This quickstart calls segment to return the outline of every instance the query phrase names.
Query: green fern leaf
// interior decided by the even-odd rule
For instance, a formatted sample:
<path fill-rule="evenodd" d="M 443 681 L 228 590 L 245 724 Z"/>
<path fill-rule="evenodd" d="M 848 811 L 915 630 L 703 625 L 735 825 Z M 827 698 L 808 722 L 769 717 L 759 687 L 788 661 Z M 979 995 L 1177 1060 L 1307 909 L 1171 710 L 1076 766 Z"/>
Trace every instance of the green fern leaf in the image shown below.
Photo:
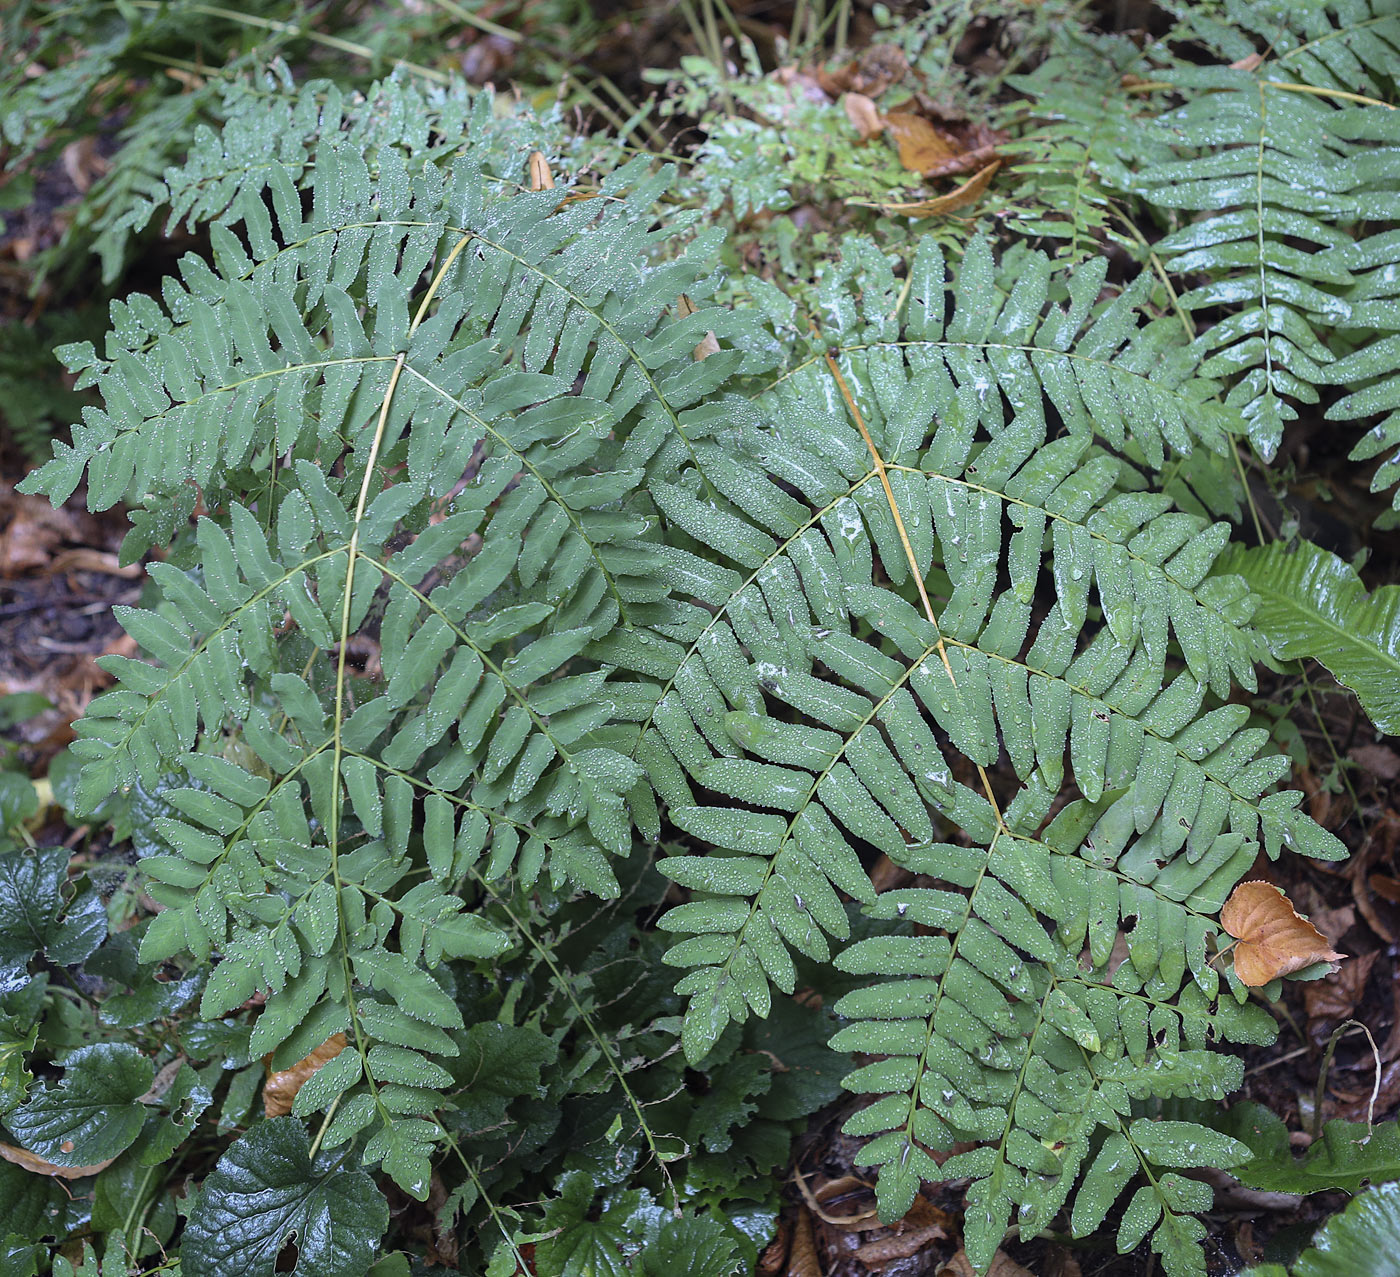
<path fill-rule="evenodd" d="M 1305 541 L 1290 549 L 1278 543 L 1252 549 L 1234 546 L 1220 562 L 1219 570 L 1241 575 L 1261 600 L 1254 622 L 1267 639 L 1274 655 L 1281 660 L 1309 657 L 1324 665 L 1341 683 L 1353 690 L 1378 730 L 1400 734 L 1400 587 L 1386 586 L 1368 595 L 1354 568 L 1332 553 Z"/>
<path fill-rule="evenodd" d="M 1372 381 L 1383 356 L 1364 353 L 1377 334 L 1393 330 L 1384 268 L 1396 262 L 1394 236 L 1389 230 L 1357 244 L 1342 226 L 1392 220 L 1395 194 L 1395 166 L 1362 158 L 1375 147 L 1378 160 L 1398 135 L 1389 102 L 1392 63 L 1400 46 L 1400 14 L 1389 0 L 1337 0 L 1280 14 L 1236 6 L 1234 30 L 1189 15 L 1186 28 L 1209 45 L 1225 42 L 1221 63 L 1247 60 L 1255 69 L 1174 62 L 1156 73 L 1188 95 L 1186 105 L 1161 117 L 1157 132 L 1181 157 L 1148 166 L 1129 187 L 1159 208 L 1211 214 L 1177 229 L 1153 246 L 1170 271 L 1205 274 L 1208 281 L 1182 295 L 1179 302 L 1188 312 L 1226 305 L 1233 312 L 1198 338 L 1203 375 L 1235 380 L 1226 402 L 1244 413 L 1255 448 L 1271 460 L 1297 402 L 1317 403 L 1319 383 Z M 1373 381 L 1328 412 L 1336 420 L 1376 411 L 1385 395 Z M 1363 348 L 1338 370 L 1323 334 L 1329 329 L 1352 330 Z M 1267 55 L 1239 51 L 1242 33 L 1257 37 Z"/>

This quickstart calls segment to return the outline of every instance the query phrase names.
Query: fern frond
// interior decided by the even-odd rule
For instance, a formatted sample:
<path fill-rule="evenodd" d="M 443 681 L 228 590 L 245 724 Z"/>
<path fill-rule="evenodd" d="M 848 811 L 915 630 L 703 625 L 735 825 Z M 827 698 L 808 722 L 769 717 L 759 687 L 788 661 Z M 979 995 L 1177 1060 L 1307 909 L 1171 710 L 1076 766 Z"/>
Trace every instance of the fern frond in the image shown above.
<path fill-rule="evenodd" d="M 905 304 L 889 264 L 861 245 L 859 301 L 847 265 L 821 296 L 841 341 L 761 395 L 725 450 L 697 445 L 694 463 L 651 482 L 675 587 L 711 608 L 668 651 L 667 684 L 636 751 L 679 827 L 717 850 L 661 861 L 660 870 L 694 895 L 659 924 L 685 934 L 666 961 L 691 969 L 676 989 L 690 998 L 682 1035 L 689 1058 L 700 1059 L 730 1019 L 767 1014 L 771 986 L 793 990 L 792 950 L 822 960 L 849 933 L 843 891 L 893 931 L 847 948 L 835 961 L 854 974 L 900 978 L 846 995 L 836 1048 L 885 1057 L 847 1078 L 849 1088 L 882 1097 L 851 1119 L 851 1132 L 875 1136 L 862 1158 L 880 1167 L 881 1213 L 897 1218 L 923 1180 L 969 1176 L 968 1250 L 975 1263 L 989 1262 L 1013 1210 L 1026 1227 L 1044 1227 L 1070 1193 L 1093 1138 L 1121 1134 L 1139 1168 L 1179 1166 L 1195 1130 L 1137 1133 L 1130 1100 L 1237 1084 L 1239 1073 L 1208 1059 L 1209 1041 L 1267 1037 L 1268 1019 L 1224 996 L 1206 959 L 1221 902 L 1263 844 L 1337 858 L 1340 845 L 1297 811 L 1299 794 L 1267 794 L 1287 763 L 1258 755 L 1267 740 L 1240 705 L 1204 710 L 1208 688 L 1223 699 L 1235 680 L 1252 687 L 1256 644 L 1245 583 L 1209 574 L 1226 529 L 1172 510 L 1167 499 L 1118 488 L 1123 463 L 1094 444 L 1094 426 L 1140 439 L 1205 437 L 1188 391 L 1172 424 L 1119 392 L 1120 416 L 1083 410 L 1077 360 L 1118 381 L 1115 352 L 1135 349 L 1114 302 L 1095 310 L 1098 283 L 1081 272 L 1070 282 L 1070 312 L 1047 308 L 1048 262 L 1026 257 L 1009 299 L 995 293 L 990 253 L 975 243 L 952 280 L 927 242 L 909 268 Z M 1196 1190 L 1155 1174 L 1140 1214 L 1174 1272 L 1194 1271 Z M 932 883 L 876 894 L 865 869 L 877 852 Z M 1021 785 L 1004 804 L 988 776 L 1004 753 Z M 963 1139 L 986 1144 L 939 1167 L 927 1152 Z M 1064 779 L 1082 794 L 1039 833 Z M 628 664 L 625 640 L 612 638 L 605 658 Z M 1128 935 L 1127 962 L 1112 954 L 1120 930 Z M 1067 431 L 1050 438 L 1052 405 Z"/>
<path fill-rule="evenodd" d="M 1400 52 L 1400 10 L 1392 0 L 1336 0 L 1283 13 L 1242 4 L 1231 6 L 1231 25 L 1195 22 L 1196 34 L 1209 45 L 1221 42 L 1221 66 L 1200 67 L 1172 61 L 1158 74 L 1189 97 L 1185 105 L 1161 118 L 1157 133 L 1181 158 L 1148 166 L 1130 187 L 1158 208 L 1208 214 L 1175 230 L 1154 246 L 1173 272 L 1205 277 L 1179 300 L 1191 312 L 1227 307 L 1230 313 L 1200 336 L 1204 375 L 1235 378 L 1227 402 L 1245 414 L 1255 448 L 1271 460 L 1297 402 L 1316 403 L 1319 383 L 1372 379 L 1380 370 L 1379 355 L 1367 355 L 1338 370 L 1324 335 L 1328 329 L 1394 329 L 1392 320 L 1375 321 L 1385 304 L 1366 295 L 1377 279 L 1358 280 L 1356 271 L 1396 265 L 1394 236 L 1387 233 L 1356 243 L 1347 226 L 1393 223 L 1398 188 L 1393 148 L 1400 132 L 1392 109 L 1395 59 Z M 1338 405 L 1329 415 L 1348 419 L 1377 410 L 1374 388 Z M 1257 38 L 1263 58 L 1244 35 Z"/>
<path fill-rule="evenodd" d="M 562 192 L 505 194 L 468 155 L 408 161 L 390 123 L 371 176 L 358 133 L 341 134 L 321 120 L 313 165 L 298 173 L 273 160 L 254 179 L 216 193 L 230 205 L 211 229 L 214 265 L 189 257 L 162 296 L 117 302 L 105 358 L 86 345 L 70 355 L 103 402 L 25 485 L 61 501 L 85 478 L 91 508 L 133 505 L 128 557 L 157 541 L 176 541 L 171 561 L 151 565 L 161 601 L 119 615 L 149 660 L 109 659 L 118 687 L 92 704 L 73 750 L 85 763 L 78 799 L 90 807 L 116 790 L 166 788 L 171 774 L 190 778 L 164 795 L 179 815 L 157 825 L 170 850 L 145 861 L 164 910 L 145 936 L 143 958 L 223 955 L 204 993 L 203 1014 L 217 1018 L 264 990 L 253 1048 L 290 1063 L 338 1031 L 354 1046 L 300 1093 L 297 1116 L 335 1106 L 321 1143 L 330 1148 L 367 1132 L 366 1156 L 421 1198 L 461 1011 L 431 973 L 446 959 L 486 960 L 507 946 L 505 934 L 451 888 L 466 874 L 531 886 L 547 871 L 554 888 L 617 894 L 610 858 L 630 852 L 634 822 L 656 834 L 656 808 L 628 749 L 656 694 L 582 656 L 586 646 L 619 628 L 643 641 L 669 612 L 645 518 L 623 510 L 659 450 L 694 448 L 684 417 L 754 356 L 728 349 L 697 362 L 691 352 L 707 330 L 730 338 L 749 322 L 712 307 L 677 319 L 678 295 L 704 302 L 712 258 L 703 240 L 657 265 L 655 249 L 675 229 L 657 227 L 651 208 L 666 179 L 636 165 L 611 177 L 599 199 L 564 200 Z M 375 645 L 383 678 L 360 678 L 348 662 L 353 641 Z M 197 494 L 215 514 L 184 530 Z"/>
<path fill-rule="evenodd" d="M 1131 93 L 1125 79 L 1135 74 L 1140 81 L 1147 70 L 1144 51 L 1128 37 L 1090 35 L 1070 23 L 1056 31 L 1049 55 L 1031 74 L 1009 77 L 1009 83 L 1029 99 L 1030 119 L 1016 137 L 1018 160 L 1013 174 L 1024 178 L 1010 223 L 1023 234 L 1065 241 L 1065 256 L 1076 261 L 1099 253 L 1101 238 L 1111 238 L 1138 257 L 1142 246 L 1127 229 L 1123 194 L 1131 185 L 1131 169 L 1170 158 L 1170 148 L 1147 127 L 1161 111 L 1160 94 Z"/>
<path fill-rule="evenodd" d="M 1337 680 L 1355 692 L 1363 708 L 1379 730 L 1392 734 L 1400 733 L 1400 586 L 1384 586 L 1369 595 L 1355 570 L 1337 555 L 1305 541 L 1289 549 L 1278 543 L 1259 548 L 1232 547 L 1218 564 L 1218 570 L 1243 576 L 1260 601 L 1254 620 L 1278 659 L 1310 657 L 1325 666 Z"/>

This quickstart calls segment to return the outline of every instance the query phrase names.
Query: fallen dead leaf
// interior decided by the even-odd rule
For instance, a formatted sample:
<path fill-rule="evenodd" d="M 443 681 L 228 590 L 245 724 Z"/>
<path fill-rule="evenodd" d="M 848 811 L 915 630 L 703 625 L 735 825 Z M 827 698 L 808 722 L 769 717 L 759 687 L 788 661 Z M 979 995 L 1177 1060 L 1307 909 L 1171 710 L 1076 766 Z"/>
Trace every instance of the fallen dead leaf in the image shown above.
<path fill-rule="evenodd" d="M 528 164 L 531 191 L 550 190 L 554 189 L 555 185 L 547 159 L 542 152 L 534 151 L 529 155 Z"/>
<path fill-rule="evenodd" d="M 69 570 L 90 571 L 132 579 L 145 577 L 145 568 L 140 562 L 121 566 L 117 554 L 88 547 L 76 547 L 61 552 L 53 556 L 49 565 L 50 573 L 56 573 Z"/>
<path fill-rule="evenodd" d="M 1230 64 L 1230 70 L 1254 71 L 1263 63 L 1263 55 L 1256 51 Z"/>
<path fill-rule="evenodd" d="M 108 161 L 97 152 L 97 136 L 87 135 L 65 146 L 60 159 L 66 175 L 80 194 L 89 190 L 95 179 L 106 173 L 110 166 Z"/>
<path fill-rule="evenodd" d="M 946 1238 L 946 1230 L 938 1224 L 931 1224 L 899 1234 L 876 1239 L 863 1244 L 853 1252 L 854 1257 L 870 1268 L 877 1269 L 895 1260 L 908 1258 L 921 1252 L 929 1243 Z"/>
<path fill-rule="evenodd" d="M 347 1036 L 342 1032 L 333 1035 L 324 1043 L 288 1069 L 270 1073 L 264 1085 L 264 1103 L 265 1117 L 275 1117 L 290 1114 L 297 1094 L 314 1073 L 344 1050 L 347 1044 Z"/>
<path fill-rule="evenodd" d="M 1323 979 L 1308 983 L 1304 990 L 1304 1003 L 1308 1018 L 1310 1035 L 1317 1041 L 1324 1042 L 1337 1023 L 1350 1017 L 1360 1001 L 1372 968 L 1380 954 L 1380 949 L 1374 949 L 1367 953 L 1360 955 Z"/>
<path fill-rule="evenodd" d="M 868 47 L 858 59 L 833 72 L 817 68 L 814 78 L 823 91 L 833 100 L 847 92 L 856 92 L 873 98 L 878 97 L 890 88 L 904 79 L 909 69 L 907 58 L 898 46 L 876 44 Z"/>
<path fill-rule="evenodd" d="M 864 94 L 850 92 L 845 94 L 842 100 L 846 115 L 857 131 L 862 142 L 866 142 L 880 135 L 885 130 L 885 122 L 873 100 Z"/>
<path fill-rule="evenodd" d="M 811 1212 L 824 1222 L 844 1231 L 866 1231 L 879 1226 L 877 1212 L 873 1204 L 869 1208 L 853 1212 L 842 1210 L 838 1213 L 825 1211 L 824 1205 L 854 1195 L 873 1198 L 868 1186 L 853 1176 L 848 1176 L 820 1185 L 814 1193 L 799 1169 L 794 1168 L 793 1177 Z"/>
<path fill-rule="evenodd" d="M 870 204 L 860 201 L 847 201 L 869 207 L 878 207 L 884 212 L 919 218 L 943 215 L 975 202 L 983 195 L 1002 164 L 1002 160 L 996 160 L 953 191 L 944 195 L 920 201 Z"/>
<path fill-rule="evenodd" d="M 1035 1277 L 1031 1272 L 1013 1260 L 999 1249 L 994 1256 L 986 1277 Z M 938 1270 L 937 1277 L 979 1277 L 966 1254 L 965 1250 L 960 1250 L 948 1263 Z"/>
<path fill-rule="evenodd" d="M 1388 746 L 1378 743 L 1368 743 L 1353 747 L 1349 752 L 1349 757 L 1364 770 L 1377 778 L 1388 781 L 1393 780 L 1400 776 L 1400 756 Z"/>
<path fill-rule="evenodd" d="M 1337 961 L 1346 956 L 1331 949 L 1327 939 L 1309 922 L 1297 913 L 1288 897 L 1271 884 L 1263 881 L 1249 881 L 1237 886 L 1220 912 L 1221 926 L 1237 940 L 1233 953 L 1235 971 L 1244 984 L 1255 987 L 1322 961 Z"/>
<path fill-rule="evenodd" d="M 823 1277 L 821 1266 L 816 1250 L 811 1213 L 801 1210 L 795 1228 L 784 1277 Z"/>
<path fill-rule="evenodd" d="M 780 1216 L 777 1233 L 758 1258 L 756 1269 L 757 1277 L 776 1277 L 785 1270 L 786 1262 L 793 1231 L 792 1219 L 786 1213 Z"/>
<path fill-rule="evenodd" d="M 46 1175 L 67 1180 L 74 1180 L 95 1175 L 111 1165 L 115 1158 L 105 1160 L 92 1165 L 75 1167 L 58 1166 L 23 1148 L 0 1142 L 0 1157 L 34 1174 Z"/>
<path fill-rule="evenodd" d="M 699 361 L 711 355 L 719 352 L 720 347 L 715 333 L 711 330 L 706 332 L 704 336 L 691 352 L 694 360 Z M 696 309 L 687 296 L 681 294 L 677 307 L 677 317 L 683 318 L 694 313 Z"/>
<path fill-rule="evenodd" d="M 895 140 L 901 165 L 909 171 L 923 173 L 957 155 L 959 151 L 929 120 L 921 116 L 903 112 L 891 112 L 884 117 L 886 127 Z"/>
<path fill-rule="evenodd" d="M 1046 1265 L 1040 1277 L 1083 1277 L 1081 1267 L 1077 1259 L 1066 1246 L 1052 1246 L 1047 1253 Z"/>
<path fill-rule="evenodd" d="M 927 170 L 923 176 L 930 178 L 953 175 L 966 172 L 970 173 L 979 171 L 991 161 L 1005 158 L 998 155 L 998 148 L 1006 139 L 1005 134 L 998 134 L 991 140 L 957 154 Z"/>

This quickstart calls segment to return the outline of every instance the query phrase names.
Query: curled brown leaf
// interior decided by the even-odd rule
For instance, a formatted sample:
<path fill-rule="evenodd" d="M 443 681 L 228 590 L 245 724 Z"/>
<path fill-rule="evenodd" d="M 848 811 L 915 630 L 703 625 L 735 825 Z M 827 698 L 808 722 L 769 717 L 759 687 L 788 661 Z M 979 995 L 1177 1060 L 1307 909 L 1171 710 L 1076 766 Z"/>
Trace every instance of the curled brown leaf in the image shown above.
<path fill-rule="evenodd" d="M 96 1175 L 112 1164 L 115 1158 L 109 1159 L 88 1166 L 58 1166 L 24 1148 L 0 1142 L 0 1157 L 34 1174 L 46 1175 L 67 1180 L 74 1180 Z"/>
<path fill-rule="evenodd" d="M 264 1110 L 267 1117 L 283 1116 L 291 1113 L 296 1095 L 313 1074 L 343 1051 L 348 1043 L 344 1032 L 334 1034 L 324 1043 L 287 1069 L 269 1073 L 264 1086 Z"/>
<path fill-rule="evenodd" d="M 1344 955 L 1331 949 L 1329 942 L 1313 925 L 1297 913 L 1288 897 L 1277 888 L 1265 881 L 1249 881 L 1237 886 L 1221 910 L 1220 921 L 1225 930 L 1237 940 L 1233 953 L 1235 971 L 1244 984 L 1255 987 L 1269 983 L 1272 979 L 1298 971 L 1319 962 L 1339 961 Z"/>
<path fill-rule="evenodd" d="M 531 191 L 550 190 L 554 189 L 555 183 L 547 160 L 542 152 L 535 151 L 530 154 L 528 161 L 530 187 Z"/>
<path fill-rule="evenodd" d="M 868 141 L 880 135 L 885 130 L 885 122 L 873 100 L 864 94 L 849 92 L 843 96 L 842 103 L 847 117 L 855 128 L 862 142 Z"/>
<path fill-rule="evenodd" d="M 875 206 L 881 208 L 884 212 L 914 217 L 930 217 L 946 214 L 973 203 L 983 195 L 1002 164 L 1002 160 L 996 160 L 955 189 L 943 195 L 919 201 L 884 203 Z M 851 203 L 864 203 L 860 201 L 847 201 Z"/>
<path fill-rule="evenodd" d="M 904 112 L 891 112 L 884 117 L 886 127 L 896 142 L 901 165 L 909 171 L 923 173 L 959 154 L 960 150 L 930 121 L 922 116 Z"/>

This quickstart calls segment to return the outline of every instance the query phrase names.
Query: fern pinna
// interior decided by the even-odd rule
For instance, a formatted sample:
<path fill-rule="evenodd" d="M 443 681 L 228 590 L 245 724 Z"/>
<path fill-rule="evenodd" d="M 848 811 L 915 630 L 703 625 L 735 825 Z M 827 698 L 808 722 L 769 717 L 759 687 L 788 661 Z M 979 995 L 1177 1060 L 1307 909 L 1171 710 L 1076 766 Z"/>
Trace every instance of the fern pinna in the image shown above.
<path fill-rule="evenodd" d="M 81 802 L 92 808 L 116 791 L 160 792 L 163 850 L 142 861 L 159 912 L 142 941 L 143 959 L 221 955 L 200 1001 L 205 1017 L 254 1013 L 251 1048 L 280 1069 L 340 1032 L 350 1044 L 297 1095 L 293 1118 L 324 1114 L 303 1162 L 345 1148 L 424 1198 L 446 1091 L 461 1105 L 474 1084 L 454 981 L 517 943 L 513 892 L 617 894 L 616 861 L 678 829 L 687 845 L 660 868 L 688 897 L 663 918 L 688 1004 L 680 1036 L 691 1061 L 798 981 L 793 954 L 824 963 L 862 905 L 864 936 L 833 959 L 864 983 L 841 1000 L 835 1049 L 863 1058 L 846 1085 L 874 1101 L 853 1115 L 887 1216 L 903 1213 L 923 1179 L 969 1178 L 968 1254 L 985 1268 L 1009 1224 L 1038 1231 L 1070 1200 L 1073 1230 L 1092 1231 L 1140 1172 L 1118 1236 L 1128 1250 L 1150 1233 L 1171 1273 L 1197 1272 L 1206 1188 L 1173 1169 L 1241 1158 L 1241 1146 L 1197 1126 L 1153 1120 L 1155 1100 L 1231 1091 L 1241 1071 L 1214 1043 L 1265 1040 L 1273 1021 L 1212 965 L 1219 905 L 1262 846 L 1334 858 L 1342 848 L 1272 787 L 1285 769 L 1229 697 L 1261 653 L 1244 582 L 1210 572 L 1227 534 L 1150 491 L 1143 472 L 1198 447 L 1225 449 L 1239 420 L 1195 371 L 1174 322 L 1144 319 L 1145 283 L 1103 300 L 1105 263 L 1089 260 L 1067 275 L 1033 252 L 1002 264 L 976 240 L 952 273 L 930 242 L 904 264 L 853 238 L 819 288 L 815 332 L 776 287 L 755 280 L 748 309 L 714 307 L 713 238 L 678 246 L 652 207 L 668 178 L 631 165 L 590 193 L 519 190 L 529 151 L 500 143 L 481 97 L 462 148 L 410 129 L 368 148 L 314 108 L 300 111 L 311 163 L 279 158 L 227 182 L 206 166 L 182 196 L 211 216 L 212 264 L 191 256 L 161 294 L 116 305 L 106 351 L 70 348 L 68 362 L 105 401 L 25 486 L 63 500 L 85 477 L 92 507 L 131 506 L 130 556 L 171 543 L 150 571 L 158 601 L 121 617 L 150 660 L 107 659 L 116 683 L 80 725 Z M 191 1218 L 192 1273 L 220 1266 L 219 1223 L 202 1204 Z M 883 854 L 915 883 L 877 893 L 869 872 Z M 393 128 L 399 87 L 370 102 Z"/>

